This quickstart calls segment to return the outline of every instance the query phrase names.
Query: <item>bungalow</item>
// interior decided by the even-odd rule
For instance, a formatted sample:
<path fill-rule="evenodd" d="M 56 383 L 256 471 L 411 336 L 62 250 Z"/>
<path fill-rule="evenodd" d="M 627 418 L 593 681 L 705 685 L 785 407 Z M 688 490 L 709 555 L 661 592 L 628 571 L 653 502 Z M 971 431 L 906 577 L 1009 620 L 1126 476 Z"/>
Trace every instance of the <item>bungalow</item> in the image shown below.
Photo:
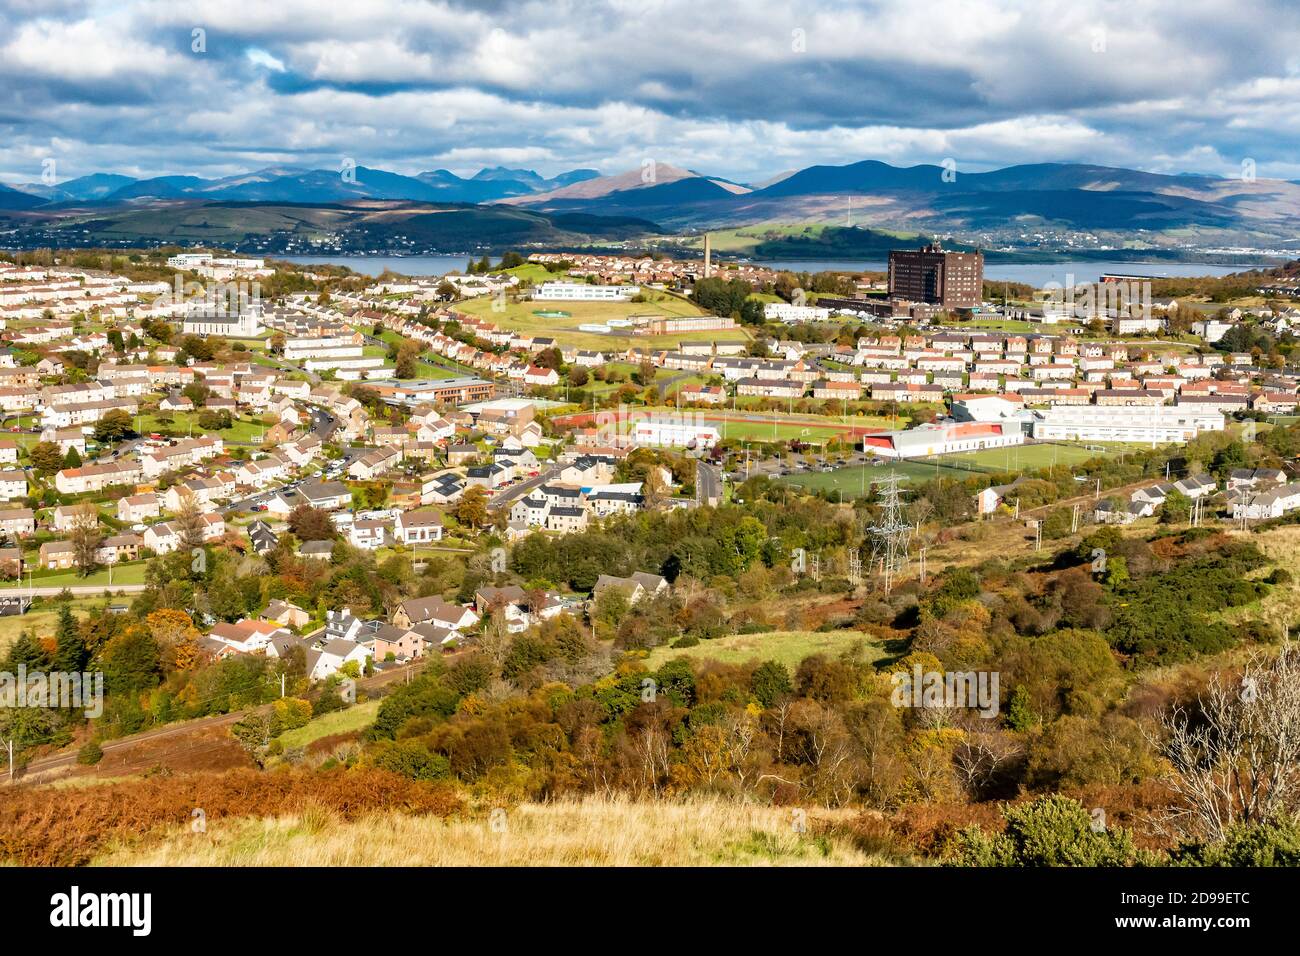
<path fill-rule="evenodd" d="M 421 479 L 421 487 L 420 504 L 446 504 L 458 500 L 463 494 L 467 486 L 463 478 L 452 472 L 444 472 Z"/>
<path fill-rule="evenodd" d="M 678 393 L 679 398 L 682 402 L 715 405 L 725 404 L 726 398 L 726 390 L 721 386 L 702 385 L 695 383 L 689 383 L 681 388 Z"/>
<path fill-rule="evenodd" d="M 599 576 L 592 590 L 592 600 L 597 599 L 607 588 L 617 588 L 624 591 L 630 604 L 635 604 L 644 597 L 657 595 L 669 587 L 666 579 L 658 575 L 638 571 L 627 577 L 621 577 L 603 574 Z"/>
<path fill-rule="evenodd" d="M 307 658 L 308 675 L 310 680 L 315 681 L 323 680 L 335 674 L 349 662 L 355 662 L 360 669 L 364 669 L 366 662 L 373 654 L 372 650 L 364 645 L 342 640 L 329 640 L 321 648 L 308 651 Z"/>
<path fill-rule="evenodd" d="M 331 540 L 316 540 L 314 541 L 307 541 L 300 544 L 297 553 L 299 557 L 328 561 L 332 559 L 335 542 Z"/>
<path fill-rule="evenodd" d="M 305 610 L 293 603 L 279 599 L 272 599 L 262 611 L 259 616 L 265 620 L 272 621 L 286 627 L 299 628 L 307 624 L 310 618 Z"/>
<path fill-rule="evenodd" d="M 302 499 L 315 508 L 327 511 L 332 511 L 346 507 L 352 503 L 351 491 L 340 481 L 315 481 L 304 483 L 298 488 L 298 492 Z"/>
<path fill-rule="evenodd" d="M 539 367 L 535 365 L 530 365 L 522 378 L 525 384 L 545 387 L 557 385 L 559 380 L 558 373 L 553 369 Z"/>
<path fill-rule="evenodd" d="M 544 592 L 540 594 L 531 594 L 516 584 L 503 587 L 482 586 L 475 592 L 474 603 L 475 610 L 485 618 L 497 612 L 502 612 L 509 633 L 517 633 L 527 629 L 537 621 L 550 619 L 563 611 L 564 606 L 558 595 L 553 592 Z"/>
<path fill-rule="evenodd" d="M 264 555 L 274 550 L 278 543 L 278 537 L 264 521 L 258 520 L 251 523 L 247 529 L 251 545 L 255 553 L 259 555 Z"/>
<path fill-rule="evenodd" d="M 456 631 L 464 631 L 478 623 L 479 617 L 471 608 L 448 603 L 438 596 L 407 600 L 401 603 L 393 615 L 392 622 L 395 626 L 409 628 L 419 624 L 430 623 Z"/>
<path fill-rule="evenodd" d="M 234 623 L 220 622 L 213 627 L 209 636 L 221 642 L 238 653 L 252 653 L 266 650 L 272 641 L 282 630 L 280 625 L 272 621 L 247 619 Z"/>

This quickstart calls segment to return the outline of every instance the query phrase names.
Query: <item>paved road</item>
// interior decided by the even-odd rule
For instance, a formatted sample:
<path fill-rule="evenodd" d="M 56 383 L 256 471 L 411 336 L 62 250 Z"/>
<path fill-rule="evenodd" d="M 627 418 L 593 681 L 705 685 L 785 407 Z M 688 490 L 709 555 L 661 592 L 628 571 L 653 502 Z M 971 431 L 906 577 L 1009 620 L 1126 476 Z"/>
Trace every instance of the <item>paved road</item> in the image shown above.
<path fill-rule="evenodd" d="M 702 505 L 717 505 L 722 503 L 723 497 L 723 482 L 721 469 L 704 461 L 700 460 L 696 462 L 696 501 Z"/>
<path fill-rule="evenodd" d="M 489 503 L 489 509 L 495 511 L 509 508 L 516 501 L 544 483 L 556 479 L 562 470 L 564 466 L 555 466 L 518 484 L 509 486 L 495 493 Z"/>
<path fill-rule="evenodd" d="M 323 442 L 327 442 L 338 426 L 338 418 L 321 408 L 313 408 L 310 413 L 312 425 L 310 431 Z"/>
<path fill-rule="evenodd" d="M 686 371 L 663 380 L 656 383 L 659 397 L 662 400 L 673 385 L 696 374 L 695 372 Z"/>
<path fill-rule="evenodd" d="M 199 729 L 233 724 L 252 713 L 270 711 L 273 705 L 268 704 L 256 707 L 165 726 L 103 743 L 102 750 L 106 754 L 152 740 L 188 735 Z M 15 774 L 15 783 L 28 777 L 75 764 L 78 756 L 77 751 L 41 758 L 30 762 Z M 423 666 L 424 662 L 420 661 L 388 670 L 357 682 L 358 689 L 369 689 L 407 680 Z"/>

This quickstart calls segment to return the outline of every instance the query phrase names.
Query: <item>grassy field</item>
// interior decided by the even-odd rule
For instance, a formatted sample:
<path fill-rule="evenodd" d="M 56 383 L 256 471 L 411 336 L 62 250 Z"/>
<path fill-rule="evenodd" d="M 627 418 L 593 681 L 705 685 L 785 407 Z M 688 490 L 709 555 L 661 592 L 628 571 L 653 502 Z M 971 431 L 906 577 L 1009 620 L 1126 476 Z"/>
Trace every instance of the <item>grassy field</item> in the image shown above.
<path fill-rule="evenodd" d="M 841 492 L 845 499 L 865 496 L 870 490 L 873 483 L 893 474 L 908 482 L 925 482 L 937 477 L 963 479 L 973 476 L 971 471 L 938 464 L 904 460 L 879 466 L 857 465 L 840 468 L 828 473 L 820 472 L 798 473 L 777 480 L 812 491 Z"/>
<path fill-rule="evenodd" d="M 749 338 L 748 332 L 742 328 L 704 332 L 689 332 L 657 336 L 635 336 L 627 334 L 607 334 L 579 331 L 580 325 L 636 316 L 697 316 L 705 314 L 688 301 L 664 293 L 652 292 L 653 301 L 641 303 L 621 302 L 536 302 L 529 300 L 506 303 L 503 311 L 494 310 L 495 299 L 485 296 L 459 303 L 454 307 L 457 311 L 491 321 L 500 327 L 528 334 L 554 336 L 560 343 L 588 349 L 625 351 L 628 347 L 646 348 L 671 347 L 681 341 L 704 341 Z M 534 310 L 552 308 L 571 313 L 571 318 L 549 319 L 535 315 Z"/>
<path fill-rule="evenodd" d="M 142 433 L 160 432 L 165 430 L 177 435 L 199 437 L 210 434 L 214 434 L 227 441 L 246 443 L 258 442 L 268 426 L 258 420 L 246 418 L 232 418 L 232 428 L 212 432 L 199 425 L 196 417 L 201 413 L 173 412 L 168 414 L 170 422 L 162 420 L 155 414 L 142 414 L 139 418 L 139 427 Z"/>
<path fill-rule="evenodd" d="M 328 810 L 313 807 L 295 816 L 223 819 L 197 840 L 187 824 L 174 827 L 155 840 L 120 847 L 96 857 L 95 864 L 113 866 L 687 866 L 888 866 L 889 860 L 863 852 L 835 825 L 850 822 L 856 810 L 806 808 L 807 827 L 793 827 L 794 811 L 791 807 L 749 806 L 714 799 L 643 801 L 591 797 L 581 800 L 527 803 L 511 808 L 457 816 L 447 819 L 388 811 L 346 823 Z"/>
<path fill-rule="evenodd" d="M 420 356 L 421 361 L 417 363 L 417 379 L 443 379 L 465 374 L 479 374 L 471 369 L 461 369 L 448 367 L 445 360 L 426 350 Z M 384 329 L 379 337 L 386 345 L 400 346 L 409 340 L 389 329 Z M 368 345 L 363 347 L 363 355 L 370 357 L 387 357 L 388 351 L 386 347 Z M 365 334 L 371 334 L 371 329 L 352 326 Z"/>
<path fill-rule="evenodd" d="M 43 599 L 42 603 L 24 615 L 9 617 L 0 617 L 0 652 L 5 651 L 14 640 L 25 630 L 30 630 L 38 637 L 52 636 L 55 632 L 59 616 L 59 604 L 50 599 Z M 99 613 L 104 605 L 102 599 L 81 599 L 68 602 L 74 613 L 83 616 L 88 613 Z"/>
<path fill-rule="evenodd" d="M 373 723 L 381 702 L 380 698 L 353 705 L 343 710 L 331 712 L 310 721 L 304 726 L 287 731 L 279 737 L 285 748 L 299 748 L 325 737 L 359 731 Z"/>
<path fill-rule="evenodd" d="M 1038 444 L 1001 449 L 989 449 L 936 456 L 940 463 L 951 460 L 964 462 L 979 468 L 1006 471 L 1035 470 L 1058 465 L 1072 466 L 1097 457 L 1107 457 L 1119 454 L 1124 445 L 1090 443 L 1091 447 L 1083 445 Z M 1146 448 L 1144 444 L 1133 448 Z M 936 459 L 925 459 L 927 463 Z"/>
<path fill-rule="evenodd" d="M 549 281 L 556 281 L 563 278 L 562 274 L 552 273 L 544 266 L 540 264 L 528 262 L 504 271 L 508 274 L 513 275 L 524 281 L 531 281 L 537 284 Z"/>
<path fill-rule="evenodd" d="M 1117 456 L 1127 449 L 1147 448 L 1119 443 L 1105 443 L 1091 446 L 1043 444 L 957 453 L 891 462 L 879 466 L 857 465 L 840 468 L 828 473 L 820 472 L 793 475 L 779 480 L 815 491 L 842 491 L 845 498 L 864 496 L 871 483 L 893 473 L 910 482 L 925 482 L 938 477 L 964 479 L 984 473 L 1031 471 L 1058 465 L 1074 466 L 1095 457 Z"/>
<path fill-rule="evenodd" d="M 81 577 L 75 569 L 37 572 L 31 575 L 30 584 L 35 587 L 103 586 L 109 588 L 109 572 L 107 568 L 102 568 L 89 576 Z M 120 585 L 144 583 L 147 560 L 119 564 L 112 569 L 112 588 Z M 25 575 L 22 581 L 13 581 L 0 584 L 0 590 L 24 590 L 28 585 L 28 579 Z"/>
<path fill-rule="evenodd" d="M 845 434 L 845 428 L 826 425 L 805 424 L 800 422 L 790 423 L 763 423 L 732 420 L 717 423 L 723 439 L 764 442 L 785 441 L 793 439 L 801 439 L 813 442 L 822 442 Z"/>
<path fill-rule="evenodd" d="M 665 646 L 654 648 L 645 664 L 652 670 L 680 656 L 698 660 L 712 660 L 730 664 L 740 664 L 752 661 L 776 660 L 786 666 L 792 674 L 799 663 L 805 658 L 816 654 L 837 655 L 862 643 L 868 660 L 875 661 L 887 655 L 871 636 L 859 631 L 776 631 L 757 634 L 730 636 L 702 642 L 694 647 L 677 649 Z"/>

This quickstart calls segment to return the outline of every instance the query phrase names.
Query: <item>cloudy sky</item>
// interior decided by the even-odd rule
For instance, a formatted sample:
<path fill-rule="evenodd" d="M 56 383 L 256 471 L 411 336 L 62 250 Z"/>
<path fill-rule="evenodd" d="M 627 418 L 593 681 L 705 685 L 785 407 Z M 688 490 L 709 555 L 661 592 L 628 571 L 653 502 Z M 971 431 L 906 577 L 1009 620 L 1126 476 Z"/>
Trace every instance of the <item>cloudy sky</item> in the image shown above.
<path fill-rule="evenodd" d="M 1031 161 L 1082 161 L 1160 171 L 1235 175 L 1252 159 L 1260 177 L 1300 178 L 1300 21 L 1284 2 L 1179 0 L 937 0 L 890 2 L 811 0 L 523 0 L 0 0 L 0 181 L 34 181 L 52 158 L 60 180 L 96 171 L 222 176 L 278 164 L 336 169 L 344 159 L 409 174 L 442 167 L 464 174 L 492 165 L 529 167 L 548 175 L 580 166 L 611 173 L 639 167 L 646 158 L 747 182 L 813 163 L 839 164 L 870 158 L 903 165 L 952 159 L 968 172 Z"/>

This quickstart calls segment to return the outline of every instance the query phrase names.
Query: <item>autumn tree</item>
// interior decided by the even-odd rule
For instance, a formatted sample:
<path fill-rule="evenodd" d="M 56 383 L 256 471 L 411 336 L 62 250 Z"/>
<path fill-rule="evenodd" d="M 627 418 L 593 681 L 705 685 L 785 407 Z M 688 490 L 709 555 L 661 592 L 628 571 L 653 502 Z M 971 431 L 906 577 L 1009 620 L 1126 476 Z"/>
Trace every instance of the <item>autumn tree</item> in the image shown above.
<path fill-rule="evenodd" d="M 80 575 L 88 576 L 94 571 L 98 564 L 97 552 L 104 539 L 99 523 L 98 511 L 93 503 L 84 502 L 74 508 L 73 527 L 68 538 L 72 546 L 74 562 Z"/>
<path fill-rule="evenodd" d="M 289 528 L 300 541 L 312 541 L 331 540 L 337 537 L 337 532 L 327 512 L 304 503 L 295 507 L 288 517 Z"/>
<path fill-rule="evenodd" d="M 192 494 L 186 493 L 182 497 L 175 521 L 180 539 L 179 550 L 192 552 L 203 546 L 206 523 L 198 502 Z"/>
<path fill-rule="evenodd" d="M 395 358 L 395 372 L 397 377 L 401 379 L 413 379 L 418 377 L 418 357 L 421 352 L 421 347 L 417 342 L 406 341 L 398 348 Z"/>
<path fill-rule="evenodd" d="M 454 504 L 452 513 L 460 523 L 468 528 L 476 529 L 488 523 L 488 496 L 486 491 L 482 486 L 475 485 L 467 488 L 458 501 Z"/>
<path fill-rule="evenodd" d="M 64 456 L 58 443 L 43 441 L 31 447 L 29 454 L 34 467 L 41 473 L 48 475 L 57 472 L 63 465 Z"/>
<path fill-rule="evenodd" d="M 132 431 L 132 418 L 127 412 L 121 409 L 112 409 L 107 412 L 95 423 L 93 432 L 95 440 L 101 443 L 112 443 L 120 440 Z"/>

